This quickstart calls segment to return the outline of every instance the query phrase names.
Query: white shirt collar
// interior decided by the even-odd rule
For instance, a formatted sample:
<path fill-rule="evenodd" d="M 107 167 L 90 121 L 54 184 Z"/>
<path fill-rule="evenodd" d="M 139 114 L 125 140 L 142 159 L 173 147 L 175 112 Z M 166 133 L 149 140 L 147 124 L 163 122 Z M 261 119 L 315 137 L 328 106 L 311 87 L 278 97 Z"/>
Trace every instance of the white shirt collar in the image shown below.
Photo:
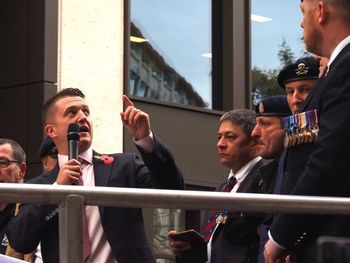
<path fill-rule="evenodd" d="M 92 147 L 90 147 L 90 148 L 83 152 L 84 153 L 79 154 L 79 158 L 80 157 L 91 164 L 93 163 L 93 154 Z M 59 167 L 67 162 L 68 162 L 68 155 L 66 155 L 58 154 L 58 159 Z"/>
<path fill-rule="evenodd" d="M 327 65 L 329 67 L 334 60 L 336 58 L 346 45 L 350 43 L 350 35 L 348 36 L 343 40 L 339 43 L 333 51 L 330 57 L 330 59 Z"/>
<path fill-rule="evenodd" d="M 230 176 L 235 176 L 237 181 L 237 184 L 240 185 L 241 183 L 246 177 L 251 170 L 256 164 L 258 162 L 262 159 L 260 156 L 258 156 L 248 162 L 242 167 L 241 167 L 239 171 L 238 171 L 234 174 L 232 170 L 231 170 L 228 178 L 232 177 Z"/>

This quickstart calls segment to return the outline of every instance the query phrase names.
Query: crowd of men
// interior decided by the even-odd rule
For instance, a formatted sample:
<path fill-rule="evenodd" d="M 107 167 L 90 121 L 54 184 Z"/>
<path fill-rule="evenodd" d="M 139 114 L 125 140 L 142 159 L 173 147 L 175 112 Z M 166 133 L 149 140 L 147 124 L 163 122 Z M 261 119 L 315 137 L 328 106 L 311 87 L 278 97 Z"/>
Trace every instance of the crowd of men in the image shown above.
<path fill-rule="evenodd" d="M 350 143 L 347 132 L 350 127 L 350 121 L 347 106 L 350 100 L 350 15 L 350 3 L 346 0 L 302 0 L 300 5 L 303 16 L 302 25 L 306 49 L 318 56 L 300 58 L 280 71 L 277 81 L 287 96 L 274 96 L 263 99 L 255 107 L 255 111 L 244 109 L 235 109 L 224 114 L 219 121 L 217 146 L 220 163 L 229 169 L 228 179 L 215 189 L 228 194 L 245 193 L 281 194 L 315 196 L 335 196 L 348 197 L 350 192 L 350 178 L 347 174 L 347 150 Z M 60 91 L 46 102 L 43 108 L 43 120 L 46 137 L 39 150 L 39 157 L 43 165 L 43 172 L 27 182 L 37 184 L 151 188 L 184 190 L 183 176 L 169 149 L 151 129 L 150 117 L 147 113 L 136 108 L 127 96 L 122 97 L 126 108 L 121 114 L 121 119 L 126 129 L 132 136 L 140 155 L 124 153 L 102 154 L 92 148 L 93 126 L 89 107 L 81 90 L 74 88 L 68 88 Z M 318 262 L 318 238 L 324 236 L 350 237 L 350 221 L 348 216 L 334 215 L 268 214 L 212 210 L 206 212 L 200 233 L 189 231 L 184 234 L 174 230 L 168 233 L 177 262 L 261 262 L 271 263 L 284 262 L 308 263 Z M 86 206 L 84 213 L 84 262 L 116 262 L 120 263 L 157 262 L 146 237 L 141 209 L 94 206 Z M 58 210 L 56 205 L 22 204 L 0 204 L 0 253 L 31 262 L 59 262 Z M 26 172 L 26 156 L 22 147 L 12 139 L 1 138 L 0 143 L 0 183 L 23 183 Z M 77 125 L 79 136 L 78 158 L 70 158 L 67 139 L 67 130 L 72 123 Z"/>

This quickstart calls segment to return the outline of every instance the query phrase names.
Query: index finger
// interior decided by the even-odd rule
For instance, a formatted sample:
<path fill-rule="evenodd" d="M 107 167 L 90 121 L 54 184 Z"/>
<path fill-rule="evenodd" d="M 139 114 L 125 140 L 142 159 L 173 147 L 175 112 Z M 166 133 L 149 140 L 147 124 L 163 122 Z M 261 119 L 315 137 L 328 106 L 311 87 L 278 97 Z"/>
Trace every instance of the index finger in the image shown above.
<path fill-rule="evenodd" d="M 126 107 L 130 107 L 128 106 L 134 107 L 134 106 L 131 100 L 125 95 L 123 95 L 123 102 L 125 103 Z"/>

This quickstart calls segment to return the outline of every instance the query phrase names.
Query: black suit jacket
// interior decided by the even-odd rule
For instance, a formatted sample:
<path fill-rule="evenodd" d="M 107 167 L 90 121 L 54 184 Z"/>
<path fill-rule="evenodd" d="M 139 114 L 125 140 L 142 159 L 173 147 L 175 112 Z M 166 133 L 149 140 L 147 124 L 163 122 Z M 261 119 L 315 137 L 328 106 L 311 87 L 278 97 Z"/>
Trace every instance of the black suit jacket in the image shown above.
<path fill-rule="evenodd" d="M 114 160 L 112 164 L 105 164 L 101 161 L 94 160 L 95 186 L 102 186 L 117 187 L 148 188 L 153 187 L 171 189 L 184 189 L 182 174 L 177 167 L 171 154 L 166 147 L 155 137 L 156 144 L 154 152 L 150 154 L 145 153 L 140 150 L 144 163 L 136 154 L 112 154 Z M 113 254 L 119 263 L 142 262 L 155 262 L 155 259 L 147 240 L 145 233 L 141 208 L 107 207 L 99 207 L 100 216 L 105 235 L 112 249 Z M 27 205 L 23 204 L 19 213 L 10 223 L 8 233 L 11 246 L 19 251 L 33 251 L 41 241 L 42 254 L 44 261 L 50 263 L 55 262 L 59 262 L 58 235 L 58 209 L 56 205 Z M 45 173 L 27 183 L 44 184 L 52 184 L 55 182 L 59 168 L 57 167 L 51 172 Z"/>
<path fill-rule="evenodd" d="M 256 220 L 256 217 L 261 217 L 259 215 L 255 214 L 240 213 L 239 211 L 232 211 L 229 216 L 226 224 L 219 225 L 215 231 L 212 238 L 211 259 L 211 263 L 217 263 L 228 262 L 241 263 L 256 262 L 259 246 L 259 238 L 257 234 L 257 226 L 259 225 Z M 246 193 L 254 193 L 261 192 L 262 187 L 265 183 L 270 183 L 270 179 L 261 177 L 259 170 L 262 166 L 266 165 L 266 160 L 261 160 L 252 168 L 237 190 L 237 192 Z M 191 261 L 183 257 L 176 262 L 184 262 L 189 263 L 204 262 L 202 261 L 195 261 L 194 258 L 201 258 L 192 255 L 196 253 L 203 254 L 197 250 L 190 254 Z M 226 182 L 223 182 L 215 191 L 222 191 Z M 207 218 L 207 216 L 212 211 L 207 211 L 205 218 Z"/>
<path fill-rule="evenodd" d="M 330 65 L 330 69 L 327 75 L 319 80 L 306 101 L 302 111 L 307 111 L 317 109 L 319 125 L 319 134 L 315 143 L 298 145 L 289 149 L 286 157 L 284 178 L 281 190 L 282 194 L 321 196 L 335 196 L 350 197 L 350 173 L 348 167 L 349 158 L 347 153 L 350 148 L 350 116 L 349 112 L 350 98 L 350 45 L 347 45 Z M 304 215 L 278 215 L 274 220 L 271 230 L 274 240 L 285 247 L 296 251 L 300 262 L 317 262 L 315 251 L 317 237 L 325 235 L 350 236 L 350 218 L 343 216 L 332 216 L 316 215 L 312 216 Z"/>
<path fill-rule="evenodd" d="M 257 234 L 257 225 L 247 223 L 248 214 L 242 213 L 238 211 L 232 211 L 232 213 L 225 225 L 220 224 L 215 231 L 212 238 L 211 259 L 211 263 L 217 263 L 228 262 L 241 263 L 256 262 L 257 254 L 258 254 L 259 240 Z M 263 164 L 263 159 L 255 165 L 240 185 L 236 192 L 242 193 L 257 192 L 254 188 L 258 186 L 259 178 L 259 170 Z M 222 191 L 224 184 L 223 184 L 217 188 L 216 191 Z M 255 235 L 251 236 L 252 230 Z M 237 238 L 239 234 L 242 238 Z"/>

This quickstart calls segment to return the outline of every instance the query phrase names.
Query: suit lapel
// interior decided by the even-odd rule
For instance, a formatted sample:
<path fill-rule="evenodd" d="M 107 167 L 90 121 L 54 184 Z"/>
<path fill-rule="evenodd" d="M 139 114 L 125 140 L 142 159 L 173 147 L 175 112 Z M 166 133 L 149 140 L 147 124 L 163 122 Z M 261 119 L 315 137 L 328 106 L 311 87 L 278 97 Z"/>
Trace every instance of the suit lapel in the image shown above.
<path fill-rule="evenodd" d="M 105 164 L 102 160 L 94 158 L 93 157 L 93 161 L 95 180 L 95 186 L 108 186 L 108 182 L 111 174 L 111 169 L 113 165 L 114 164 Z M 98 156 L 99 154 L 98 155 L 95 151 L 94 154 L 93 152 L 94 156 Z"/>
<path fill-rule="evenodd" d="M 94 176 L 95 182 L 95 186 L 108 186 L 109 179 L 111 175 L 111 169 L 113 165 L 114 164 L 105 164 L 102 160 L 97 158 L 93 158 Z M 102 206 L 98 206 L 100 214 L 101 220 L 102 221 L 103 221 L 104 215 L 104 207 Z M 94 151 L 93 152 L 93 156 L 100 156 L 100 154 L 99 154 Z"/>
<path fill-rule="evenodd" d="M 248 174 L 241 183 L 238 189 L 237 188 L 237 192 L 245 192 L 251 187 L 252 181 L 257 174 L 259 170 L 259 169 L 262 165 L 262 163 L 263 159 L 262 159 L 254 165 L 254 167 L 250 170 Z"/>
<path fill-rule="evenodd" d="M 319 89 L 323 88 L 324 78 L 327 76 L 332 74 L 332 69 L 335 68 L 338 61 L 342 56 L 344 52 L 345 53 L 346 53 L 350 51 L 350 44 L 347 44 L 337 56 L 334 60 L 329 67 L 329 71 L 327 71 L 327 74 L 323 75 L 316 84 L 307 98 L 305 102 L 301 107 L 300 112 L 302 112 L 306 111 L 307 108 L 310 103 L 310 102 Z"/>
<path fill-rule="evenodd" d="M 315 85 L 311 92 L 305 101 L 301 106 L 300 108 L 300 112 L 302 112 L 306 111 L 306 109 L 310 103 L 310 102 L 316 93 L 318 89 L 319 89 L 321 85 L 322 86 L 324 76 L 318 80 Z"/>

